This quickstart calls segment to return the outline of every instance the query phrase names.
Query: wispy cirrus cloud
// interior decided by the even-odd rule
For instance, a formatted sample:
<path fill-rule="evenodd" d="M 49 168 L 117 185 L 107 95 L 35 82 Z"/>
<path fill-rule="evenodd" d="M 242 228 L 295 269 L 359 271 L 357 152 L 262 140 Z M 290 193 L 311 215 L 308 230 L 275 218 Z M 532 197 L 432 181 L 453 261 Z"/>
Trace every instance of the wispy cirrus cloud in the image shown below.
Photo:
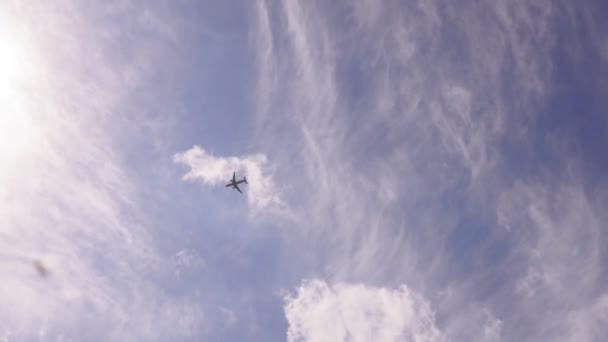
<path fill-rule="evenodd" d="M 158 249 L 153 226 L 142 208 L 138 182 L 127 166 L 125 151 L 118 148 L 123 143 L 118 112 L 132 116 L 128 104 L 137 89 L 154 77 L 152 67 L 158 64 L 171 37 L 159 38 L 164 34 L 150 31 L 162 22 L 171 27 L 165 13 L 154 7 L 147 7 L 147 20 L 136 20 L 129 35 L 120 34 L 124 28 L 119 19 L 138 18 L 139 7 L 115 3 L 92 8 L 72 1 L 59 1 L 52 4 L 30 4 L 7 2 L 0 5 L 0 12 L 14 19 L 2 22 L 25 49 L 31 69 L 18 80 L 9 80 L 0 91 L 4 101 L 19 104 L 0 114 L 8 123 L 19 117 L 27 118 L 23 133 L 32 133 L 33 138 L 24 149 L 19 146 L 14 158 L 1 166 L 0 215 L 4 218 L 0 224 L 0 264 L 5 271 L 0 292 L 0 304 L 4 309 L 0 314 L 0 334 L 10 341 L 53 340 L 163 340 L 195 338 L 206 332 L 203 305 L 176 296 L 158 283 L 151 281 L 158 270 L 173 267 Z M 49 273 L 45 278 L 37 274 L 33 261 L 43 264 Z M 113 49 L 122 46 L 121 38 L 131 41 L 133 50 Z M 116 20 L 115 27 L 105 20 Z"/>
<path fill-rule="evenodd" d="M 589 305 L 593 303 L 601 303 L 604 295 L 600 284 L 606 276 L 602 264 L 603 233 L 601 226 L 602 219 L 597 210 L 603 206 L 603 202 L 590 198 L 583 190 L 576 178 L 567 178 L 532 184 L 518 184 L 501 196 L 498 212 L 501 227 L 510 231 L 511 235 L 519 239 L 512 255 L 514 301 L 517 300 L 517 305 L 506 305 L 506 314 L 520 316 L 535 315 L 539 312 L 547 312 L 542 318 L 528 319 L 528 324 L 519 325 L 520 331 L 527 331 L 532 336 L 542 338 L 543 334 L 536 331 L 553 325 L 556 320 L 563 320 L 559 329 L 550 334 L 551 338 L 567 340 L 579 335 L 583 316 L 589 313 L 589 324 L 594 325 L 592 317 L 602 310 L 600 305 Z M 600 336 L 592 331 L 589 336 Z"/>
<path fill-rule="evenodd" d="M 480 3 L 468 0 L 451 5 L 432 0 L 401 3 L 388 1 L 332 2 L 270 1 L 216 10 L 216 4 L 116 2 L 93 6 L 69 0 L 47 4 L 4 3 L 1 30 L 7 27 L 26 52 L 27 73 L 0 84 L 5 109 L 0 131 L 19 148 L 0 146 L 1 216 L 0 263 L 6 274 L 0 293 L 0 318 L 0 335 L 15 339 L 190 340 L 210 339 L 259 340 L 324 338 L 449 340 L 456 341 L 602 339 L 606 314 L 605 229 L 607 195 L 599 146 L 586 143 L 577 127 L 593 127 L 595 136 L 603 137 L 602 90 L 604 65 L 592 70 L 581 65 L 605 62 L 605 31 L 591 2 L 575 5 L 562 1 Z M 233 171 L 248 177 L 247 200 L 252 213 L 266 215 L 264 223 L 289 228 L 240 231 L 238 218 L 205 218 L 193 208 L 201 191 L 182 191 L 176 164 L 188 167 L 184 180 L 222 187 Z M 210 152 L 222 135 L 213 114 L 229 127 L 237 118 L 258 153 L 227 157 Z M 217 36 L 204 30 L 213 21 L 231 34 Z M 244 53 L 245 33 L 250 26 L 252 59 Z M 35 272 L 38 261 L 50 270 L 45 278 Z M 291 294 L 282 301 L 275 292 L 286 287 Z M 257 108 L 252 120 L 227 112 L 248 113 Z M 235 103 L 243 105 L 237 111 L 226 109 Z M 214 14 L 226 13 L 225 23 Z"/>
<path fill-rule="evenodd" d="M 291 238 L 304 242 L 301 252 L 318 278 L 369 284 L 403 284 L 421 293 L 437 311 L 437 327 L 453 340 L 524 340 L 568 338 L 569 327 L 550 334 L 549 324 L 568 326 L 567 313 L 599 298 L 607 290 L 601 285 L 598 246 L 604 234 L 598 225 L 600 217 L 594 208 L 606 203 L 590 197 L 578 178 L 585 175 L 546 177 L 543 170 L 567 168 L 573 150 L 555 149 L 552 136 L 564 133 L 549 124 L 557 84 L 555 80 L 565 60 L 555 56 L 565 44 L 569 50 L 591 48 L 576 40 L 565 40 L 558 32 L 585 30 L 585 25 L 574 18 L 588 10 L 560 2 L 483 4 L 467 2 L 449 6 L 430 0 L 398 5 L 392 2 L 322 3 L 287 2 L 258 4 L 256 37 L 259 92 L 258 137 L 277 165 L 277 179 L 289 176 L 299 180 L 285 196 L 304 233 Z M 523 328 L 517 316 L 522 309 L 530 316 Z M 547 309 L 553 308 L 560 313 L 543 319 Z M 318 249 L 314 257 L 305 252 L 312 245 Z M 569 305 L 559 300 L 561 295 L 570 298 Z M 586 163 L 574 162 L 580 168 Z"/>

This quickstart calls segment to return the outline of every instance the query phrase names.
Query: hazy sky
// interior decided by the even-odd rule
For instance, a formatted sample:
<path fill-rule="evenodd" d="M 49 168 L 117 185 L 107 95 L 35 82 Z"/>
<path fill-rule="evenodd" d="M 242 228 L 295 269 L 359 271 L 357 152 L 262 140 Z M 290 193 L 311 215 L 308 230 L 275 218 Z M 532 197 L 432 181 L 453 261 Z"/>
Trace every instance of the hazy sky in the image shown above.
<path fill-rule="evenodd" d="M 538 0 L 534 1 L 314 1 L 31 1 L 3 0 L 0 9 L 0 341 L 603 341 L 608 339 L 608 150 L 608 5 L 603 1 Z M 224 186 L 234 173 L 249 180 L 241 194 Z"/>

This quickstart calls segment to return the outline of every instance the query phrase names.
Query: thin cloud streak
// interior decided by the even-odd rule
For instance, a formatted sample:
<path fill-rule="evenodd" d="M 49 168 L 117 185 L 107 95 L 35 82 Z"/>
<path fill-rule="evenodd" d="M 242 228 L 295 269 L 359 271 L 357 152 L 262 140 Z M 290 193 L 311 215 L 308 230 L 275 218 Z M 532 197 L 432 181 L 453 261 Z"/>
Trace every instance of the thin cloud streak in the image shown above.
<path fill-rule="evenodd" d="M 430 0 L 398 6 L 394 3 L 365 1 L 354 4 L 286 1 L 258 6 L 257 41 L 265 43 L 257 54 L 260 87 L 257 137 L 278 166 L 277 180 L 291 176 L 301 181 L 283 197 L 292 209 L 301 233 L 291 237 L 319 250 L 306 260 L 322 279 L 355 283 L 405 285 L 424 296 L 437 311 L 437 325 L 451 340 L 505 340 L 568 339 L 572 330 L 567 316 L 572 310 L 599 298 L 604 291 L 597 243 L 602 240 L 599 213 L 592 209 L 606 203 L 591 199 L 576 180 L 582 173 L 566 177 L 540 177 L 531 170 L 529 156 L 544 153 L 562 158 L 567 151 L 539 145 L 536 137 L 545 133 L 541 123 L 552 98 L 556 50 L 560 25 L 574 25 L 578 9 L 565 2 L 521 3 L 499 2 L 487 4 L 468 2 L 445 6 Z M 567 328 L 550 333 L 555 323 Z M 549 306 L 557 314 L 543 318 Z M 517 317 L 525 310 L 525 324 Z"/>
<path fill-rule="evenodd" d="M 0 97 L 5 104 L 0 131 L 15 144 L 0 148 L 0 216 L 0 265 L 5 272 L 0 304 L 11 309 L 0 312 L 0 337 L 28 340 L 52 339 L 149 340 L 276 340 L 277 335 L 295 339 L 350 336 L 354 339 L 377 340 L 405 337 L 457 341 L 597 340 L 605 339 L 607 282 L 605 222 L 608 193 L 601 162 L 587 160 L 604 151 L 596 145 L 586 154 L 574 125 L 602 127 L 601 111 L 589 115 L 589 106 L 602 107 L 604 94 L 588 85 L 604 85 L 602 69 L 583 67 L 589 60 L 606 63 L 605 30 L 591 2 L 574 5 L 565 1 L 482 3 L 467 0 L 452 5 L 433 0 L 400 3 L 391 1 L 327 2 L 261 1 L 241 7 L 180 3 L 115 2 L 102 5 L 60 0 L 51 4 L 12 2 L 0 5 L 1 30 L 8 30 L 27 61 L 26 72 L 0 80 Z M 238 121 L 246 135 L 253 120 L 253 138 L 246 145 L 257 153 L 223 157 L 211 152 L 224 134 L 206 134 L 250 111 L 250 94 L 255 94 L 255 118 Z M 223 203 L 216 194 L 235 170 L 250 180 L 244 196 L 234 192 L 221 193 L 231 202 Z M 234 197 L 247 202 L 252 216 L 244 223 L 230 205 Z M 182 165 L 188 169 L 183 179 L 206 187 L 192 192 L 179 182 Z M 199 205 L 212 197 L 214 208 L 227 208 L 224 216 Z M 41 278 L 31 260 L 39 260 L 50 272 Z M 249 32 L 253 59 L 240 47 Z M 205 29 L 217 24 L 226 36 Z M 235 8 L 257 11 L 248 18 Z M 249 87 L 251 74 L 257 76 L 257 87 Z M 225 9 L 228 19 L 213 21 Z M 242 61 L 254 61 L 252 74 Z M 224 91 L 226 99 L 211 99 Z"/>
<path fill-rule="evenodd" d="M 155 52 L 144 39 L 134 50 L 141 48 L 137 54 L 119 62 L 110 50 L 118 37 L 110 26 L 92 26 L 85 18 L 91 19 L 89 9 L 71 1 L 59 1 L 52 4 L 5 4 L 0 7 L 17 19 L 11 23 L 22 28 L 36 68 L 34 74 L 15 89 L 15 95 L 24 99 L 27 107 L 23 114 L 28 115 L 37 134 L 35 144 L 21 155 L 20 160 L 2 166 L 3 189 L 0 198 L 4 204 L 1 209 L 0 242 L 3 252 L 0 263 L 6 271 L 0 291 L 0 304 L 5 308 L 0 315 L 0 333 L 20 341 L 45 339 L 162 340 L 200 336 L 205 330 L 202 304 L 175 297 L 158 284 L 149 282 L 156 270 L 172 266 L 156 249 L 155 240 L 145 214 L 139 204 L 137 184 L 126 169 L 124 157 L 116 141 L 116 115 L 134 90 L 148 79 Z M 24 259 L 37 260 L 49 271 L 47 277 L 41 279 Z M 96 13 L 106 14 L 119 9 L 101 6 Z"/>

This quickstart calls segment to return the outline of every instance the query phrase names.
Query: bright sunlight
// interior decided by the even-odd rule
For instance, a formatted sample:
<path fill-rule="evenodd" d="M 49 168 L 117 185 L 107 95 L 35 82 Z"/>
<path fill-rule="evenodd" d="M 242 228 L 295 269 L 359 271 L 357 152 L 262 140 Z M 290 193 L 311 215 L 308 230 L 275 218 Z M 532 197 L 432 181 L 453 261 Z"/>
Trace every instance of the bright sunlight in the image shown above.
<path fill-rule="evenodd" d="M 2 106 L 0 110 L 0 152 L 0 168 L 4 169 L 17 159 L 26 153 L 31 147 L 34 134 L 34 127 L 28 109 L 28 100 L 27 85 L 33 78 L 32 61 L 24 44 L 19 41 L 10 29 L 0 24 L 0 102 Z"/>

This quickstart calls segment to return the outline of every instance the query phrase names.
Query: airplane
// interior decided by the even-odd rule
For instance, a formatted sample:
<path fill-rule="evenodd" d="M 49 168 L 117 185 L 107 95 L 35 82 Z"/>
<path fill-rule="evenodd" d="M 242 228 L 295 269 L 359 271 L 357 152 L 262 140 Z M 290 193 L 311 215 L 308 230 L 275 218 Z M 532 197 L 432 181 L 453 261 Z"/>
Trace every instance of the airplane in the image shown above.
<path fill-rule="evenodd" d="M 232 179 L 229 184 L 226 185 L 226 187 L 232 187 L 241 193 L 242 193 L 238 186 L 238 184 L 239 184 L 243 183 L 248 184 L 245 176 L 243 179 L 244 180 L 241 180 L 237 181 L 235 177 L 235 172 L 233 172 L 233 176 Z"/>

